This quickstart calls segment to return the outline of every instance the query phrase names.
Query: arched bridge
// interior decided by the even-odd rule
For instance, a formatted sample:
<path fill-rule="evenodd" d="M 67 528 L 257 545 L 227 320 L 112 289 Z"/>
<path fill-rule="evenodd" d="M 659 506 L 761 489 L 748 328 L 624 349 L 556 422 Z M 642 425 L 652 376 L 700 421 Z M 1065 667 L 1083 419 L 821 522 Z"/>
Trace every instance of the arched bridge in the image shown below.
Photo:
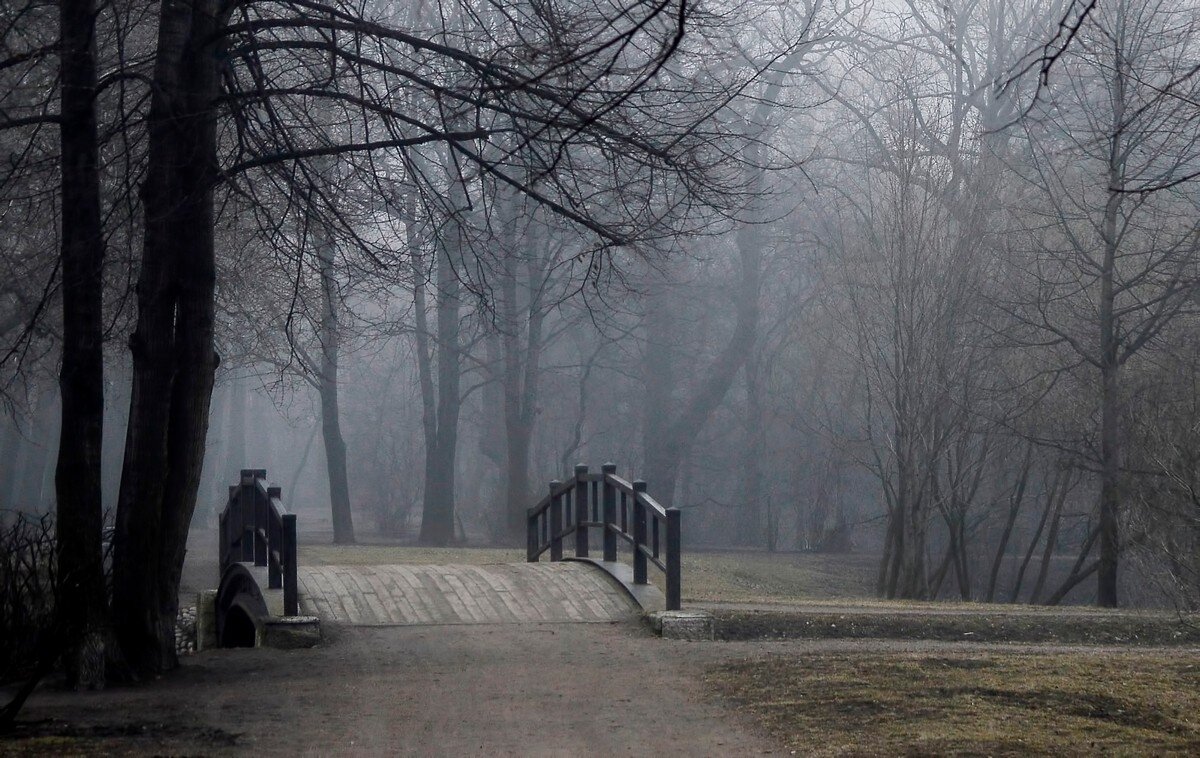
<path fill-rule="evenodd" d="M 526 563 L 479 565 L 298 566 L 295 515 L 287 513 L 280 489 L 267 484 L 265 470 L 244 470 L 219 519 L 221 581 L 216 598 L 216 636 L 222 646 L 268 643 L 273 630 L 302 629 L 311 641 L 317 620 L 359 625 L 597 622 L 631 619 L 646 611 L 679 609 L 680 563 L 680 516 L 678 510 L 664 508 L 647 494 L 644 482 L 629 482 L 616 475 L 615 466 L 606 465 L 598 475 L 579 465 L 570 481 L 553 481 L 545 498 L 529 510 Z M 647 580 L 650 566 L 663 571 L 666 595 Z M 599 536 L 600 556 L 591 555 L 592 534 Z"/>

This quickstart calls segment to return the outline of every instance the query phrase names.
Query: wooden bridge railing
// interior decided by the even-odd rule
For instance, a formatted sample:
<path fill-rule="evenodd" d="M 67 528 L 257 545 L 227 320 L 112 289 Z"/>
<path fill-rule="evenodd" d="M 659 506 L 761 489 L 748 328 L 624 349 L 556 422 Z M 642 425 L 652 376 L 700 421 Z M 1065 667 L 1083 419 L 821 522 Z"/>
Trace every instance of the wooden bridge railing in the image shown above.
<path fill-rule="evenodd" d="M 266 470 L 241 470 L 240 485 L 229 486 L 229 499 L 219 518 L 219 558 L 222 575 L 233 562 L 252 562 L 256 566 L 265 566 L 268 570 L 268 589 L 284 589 L 284 615 L 292 616 L 298 615 L 296 514 L 288 514 L 281 500 L 281 488 L 266 484 Z"/>
<path fill-rule="evenodd" d="M 589 530 L 596 527 L 603 531 L 603 561 L 617 561 L 618 538 L 631 545 L 635 584 L 647 584 L 648 564 L 652 564 L 665 573 L 666 610 L 679 610 L 681 603 L 681 552 L 680 511 L 676 508 L 666 508 L 648 494 L 646 482 L 640 480 L 631 482 L 617 476 L 615 464 L 605 464 L 600 474 L 590 474 L 587 466 L 576 466 L 574 477 L 568 481 L 551 481 L 548 494 L 527 512 L 527 560 L 535 563 L 543 552 L 549 551 L 552 562 L 563 558 L 563 540 L 574 533 L 574 553 L 576 557 L 590 557 Z"/>

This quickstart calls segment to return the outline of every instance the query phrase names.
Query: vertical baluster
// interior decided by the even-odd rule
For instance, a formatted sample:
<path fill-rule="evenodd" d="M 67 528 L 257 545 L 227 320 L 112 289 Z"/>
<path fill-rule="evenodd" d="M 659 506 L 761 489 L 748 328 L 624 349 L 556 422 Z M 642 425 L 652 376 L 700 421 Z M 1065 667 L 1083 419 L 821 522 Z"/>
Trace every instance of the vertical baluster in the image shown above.
<path fill-rule="evenodd" d="M 560 561 L 562 557 L 563 506 L 563 495 L 555 494 L 555 490 L 562 484 L 559 480 L 555 480 L 550 483 L 550 529 L 551 561 Z"/>
<path fill-rule="evenodd" d="M 225 553 L 222 559 L 221 568 L 222 572 L 233 561 L 240 558 L 240 544 L 237 539 L 237 533 L 241 528 L 241 521 L 238 509 L 238 500 L 240 492 L 240 485 L 229 485 L 229 500 L 228 498 L 225 514 Z"/>
<path fill-rule="evenodd" d="M 645 506 L 640 494 L 646 492 L 648 486 L 644 480 L 633 481 L 633 528 L 634 544 L 633 548 L 634 584 L 647 584 L 647 560 L 644 551 L 646 540 Z"/>
<path fill-rule="evenodd" d="M 290 616 L 299 615 L 298 592 L 297 539 L 296 514 L 285 514 L 282 518 L 282 556 L 284 560 L 283 584 L 284 596 L 284 614 Z"/>
<path fill-rule="evenodd" d="M 615 561 L 617 557 L 617 536 L 615 532 L 616 510 L 616 492 L 615 485 L 609 480 L 610 476 L 615 475 L 616 467 L 615 463 L 607 463 L 602 466 L 603 479 L 601 483 L 603 506 L 603 561 Z"/>
<path fill-rule="evenodd" d="M 268 588 L 273 589 L 278 589 L 282 587 L 282 576 L 281 572 L 282 552 L 281 538 L 282 534 L 282 526 L 280 517 L 272 503 L 272 498 L 281 500 L 281 488 L 277 486 L 268 487 L 267 512 L 267 542 Z M 275 552 L 279 553 L 279 561 L 274 558 Z"/>
<path fill-rule="evenodd" d="M 657 559 L 660 553 L 659 546 L 659 518 L 651 512 L 650 517 L 652 536 L 652 549 L 653 557 Z"/>
<path fill-rule="evenodd" d="M 588 515 L 589 506 L 588 499 L 588 484 L 586 480 L 589 468 L 585 465 L 575 465 L 574 507 L 575 517 L 575 557 L 589 557 L 589 530 L 585 523 L 589 520 Z"/>
<path fill-rule="evenodd" d="M 267 511 L 269 507 L 269 503 L 261 493 L 258 483 L 260 477 L 256 477 L 253 493 L 254 497 L 254 561 L 256 567 L 266 567 L 268 563 L 266 534 L 267 528 Z"/>
<path fill-rule="evenodd" d="M 218 523 L 218 547 L 219 569 L 223 573 L 226 566 L 228 551 L 228 540 L 226 519 L 227 515 L 227 511 L 223 511 L 219 514 Z"/>
<path fill-rule="evenodd" d="M 681 512 L 676 508 L 667 508 L 666 537 L 666 610 L 679 610 L 681 606 Z"/>
<path fill-rule="evenodd" d="M 526 525 L 527 541 L 527 562 L 536 562 L 538 559 L 536 554 L 538 546 L 538 522 L 540 518 L 540 514 L 536 514 L 532 515 L 527 511 L 527 521 Z"/>
<path fill-rule="evenodd" d="M 242 470 L 240 480 L 240 489 L 238 497 L 238 521 L 241 533 L 240 540 L 240 561 L 250 562 L 254 561 L 254 529 L 255 523 L 254 470 Z"/>

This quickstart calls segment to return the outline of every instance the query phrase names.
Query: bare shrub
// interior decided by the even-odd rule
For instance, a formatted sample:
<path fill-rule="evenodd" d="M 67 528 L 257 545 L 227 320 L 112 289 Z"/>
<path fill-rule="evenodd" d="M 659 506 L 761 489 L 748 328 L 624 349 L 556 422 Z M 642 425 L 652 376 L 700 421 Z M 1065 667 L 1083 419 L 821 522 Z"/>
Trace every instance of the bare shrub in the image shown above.
<path fill-rule="evenodd" d="M 7 683 L 30 675 L 39 657 L 39 641 L 51 630 L 54 620 L 55 589 L 57 585 L 53 518 L 50 514 L 36 515 L 13 511 L 0 512 L 0 636 L 5 642 L 0 648 L 0 683 Z"/>

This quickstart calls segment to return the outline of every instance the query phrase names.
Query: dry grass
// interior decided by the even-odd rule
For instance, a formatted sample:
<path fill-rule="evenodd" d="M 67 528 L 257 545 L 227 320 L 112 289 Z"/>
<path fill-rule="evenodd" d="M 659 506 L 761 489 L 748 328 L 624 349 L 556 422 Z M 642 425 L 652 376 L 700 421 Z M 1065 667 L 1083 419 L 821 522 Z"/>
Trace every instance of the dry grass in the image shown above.
<path fill-rule="evenodd" d="M 798 755 L 918 755 L 941 754 L 991 755 L 1200 754 L 1200 652 L 1117 653 L 1096 651 L 1055 654 L 972 653 L 936 654 L 832 654 L 770 658 L 722 665 L 705 677 L 716 691 L 748 713 Z"/>
<path fill-rule="evenodd" d="M 752 552 L 685 552 L 682 567 L 682 592 L 685 602 L 718 602 L 773 603 L 844 598 L 862 598 L 872 595 L 876 559 L 873 555 L 796 553 L 776 554 Z"/>

